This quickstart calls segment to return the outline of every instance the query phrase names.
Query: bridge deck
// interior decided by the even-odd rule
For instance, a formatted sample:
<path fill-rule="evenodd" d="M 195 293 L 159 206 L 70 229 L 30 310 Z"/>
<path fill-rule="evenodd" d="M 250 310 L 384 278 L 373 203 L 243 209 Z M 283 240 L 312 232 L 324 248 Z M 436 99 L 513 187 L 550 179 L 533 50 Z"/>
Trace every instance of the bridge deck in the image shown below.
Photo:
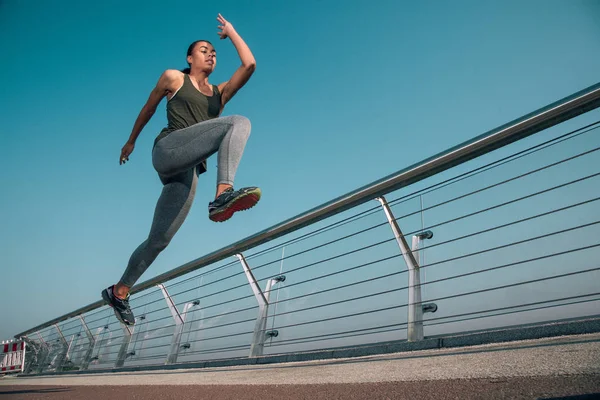
<path fill-rule="evenodd" d="M 595 333 L 470 347 L 407 352 L 354 358 L 279 364 L 192 369 L 29 377 L 7 376 L 0 380 L 0 398 L 21 399 L 98 399 L 106 397 L 136 399 L 217 399 L 234 398 L 289 399 L 380 398 L 491 398 L 556 398 L 586 395 L 577 399 L 600 398 L 600 333 Z"/>

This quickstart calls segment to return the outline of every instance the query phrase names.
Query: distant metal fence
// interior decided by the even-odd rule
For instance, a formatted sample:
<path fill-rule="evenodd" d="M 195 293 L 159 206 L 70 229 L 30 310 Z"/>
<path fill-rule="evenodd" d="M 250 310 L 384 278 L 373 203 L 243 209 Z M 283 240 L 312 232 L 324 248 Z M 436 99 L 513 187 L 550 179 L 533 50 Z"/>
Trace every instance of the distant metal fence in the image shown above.
<path fill-rule="evenodd" d="M 15 336 L 26 340 L 32 359 L 25 372 L 102 369 L 281 354 L 396 340 L 418 341 L 430 336 L 592 315 L 600 311 L 600 204 L 600 114 L 595 110 L 600 104 L 600 85 L 595 85 L 571 96 L 246 239 L 133 287 L 131 304 L 137 320 L 134 328 L 118 324 L 111 310 L 98 301 Z"/>

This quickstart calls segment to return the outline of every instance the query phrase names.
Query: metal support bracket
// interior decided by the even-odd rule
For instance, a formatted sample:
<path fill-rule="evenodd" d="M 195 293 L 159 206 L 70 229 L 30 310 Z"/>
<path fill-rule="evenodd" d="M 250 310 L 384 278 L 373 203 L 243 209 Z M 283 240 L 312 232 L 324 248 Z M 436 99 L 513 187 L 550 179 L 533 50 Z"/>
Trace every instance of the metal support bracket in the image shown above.
<path fill-rule="evenodd" d="M 263 293 L 260 288 L 251 270 L 246 261 L 242 253 L 236 255 L 242 265 L 243 268 L 252 290 L 259 304 L 268 304 L 268 301 Z"/>
<path fill-rule="evenodd" d="M 38 355 L 38 363 L 36 371 L 36 373 L 41 373 L 44 369 L 46 366 L 46 361 L 50 353 L 50 347 L 45 341 L 39 331 L 37 334 L 41 345 L 40 347 L 40 351 Z"/>
<path fill-rule="evenodd" d="M 408 244 L 384 196 L 380 196 L 376 200 L 380 202 L 389 224 L 395 237 L 408 269 L 408 309 L 407 338 L 409 342 L 422 340 L 424 337 L 422 320 L 423 312 L 421 294 L 421 289 L 419 259 L 418 251 L 420 242 L 424 239 L 433 238 L 433 233 L 429 231 L 413 236 L 411 249 Z"/>
<path fill-rule="evenodd" d="M 259 305 L 259 310 L 254 329 L 253 336 L 249 357 L 255 357 L 262 356 L 264 351 L 264 345 L 266 338 L 277 336 L 278 333 L 275 335 L 267 333 L 266 328 L 268 316 L 268 310 L 270 293 L 273 285 L 276 283 L 285 281 L 285 275 L 281 275 L 268 280 L 266 286 L 265 291 L 263 292 L 257 282 L 244 256 L 241 253 L 236 255 L 242 265 L 246 276 Z M 277 331 L 269 331 L 273 332 Z"/>
<path fill-rule="evenodd" d="M 175 327 L 168 356 L 164 364 L 173 364 L 177 362 L 178 355 L 181 348 L 181 339 L 187 313 L 192 306 L 200 304 L 196 301 L 185 304 L 183 312 L 180 314 L 173 300 L 169 294 L 166 288 L 163 284 L 156 285 L 160 288 L 166 301 L 175 322 Z"/>
<path fill-rule="evenodd" d="M 184 321 L 184 325 L 187 320 L 187 317 L 188 313 L 192 307 L 196 307 L 200 306 L 200 300 L 194 300 L 194 301 L 186 303 L 183 310 L 182 317 Z M 191 348 L 191 343 L 182 343 L 184 344 L 180 344 L 179 348 L 182 349 L 186 350 Z M 203 318 L 203 313 L 200 319 L 200 327 L 202 327 L 198 330 L 201 332 L 202 330 Z M 191 331 L 191 326 L 190 329 Z"/>
<path fill-rule="evenodd" d="M 105 327 L 98 327 L 96 331 L 96 338 L 94 347 L 92 351 L 92 356 L 90 360 L 90 364 L 93 361 L 100 361 L 100 353 L 102 349 L 102 345 L 107 341 L 105 338 L 106 334 L 108 331 L 108 326 L 103 326 Z M 96 355 L 93 354 L 96 353 Z"/>
<path fill-rule="evenodd" d="M 82 315 L 79 315 L 80 322 L 88 340 L 88 348 L 85 353 L 83 359 L 81 366 L 81 370 L 87 370 L 91 361 L 93 352 L 96 342 L 96 341 Z"/>
<path fill-rule="evenodd" d="M 61 371 L 64 365 L 67 361 L 69 356 L 70 345 L 65 338 L 58 324 L 53 324 L 58 334 L 58 340 L 61 344 L 62 348 L 56 359 L 56 371 Z"/>
<path fill-rule="evenodd" d="M 437 310 L 438 309 L 437 304 L 433 303 L 427 303 L 422 305 L 422 309 L 423 313 L 435 313 Z"/>
<path fill-rule="evenodd" d="M 134 331 L 134 327 L 131 327 L 121 323 L 121 325 L 123 332 L 123 339 L 118 353 L 117 358 L 115 365 L 115 368 L 119 368 L 123 366 L 128 355 L 128 349 L 131 342 L 132 336 Z"/>

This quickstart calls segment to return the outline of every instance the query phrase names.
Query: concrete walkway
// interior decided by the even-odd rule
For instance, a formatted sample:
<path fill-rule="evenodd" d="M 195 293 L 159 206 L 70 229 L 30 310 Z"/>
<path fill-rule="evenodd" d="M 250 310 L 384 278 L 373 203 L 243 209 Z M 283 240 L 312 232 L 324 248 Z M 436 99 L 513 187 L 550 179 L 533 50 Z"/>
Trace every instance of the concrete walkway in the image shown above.
<path fill-rule="evenodd" d="M 209 398 L 213 399 L 230 398 L 279 398 L 324 398 L 422 398 L 559 398 L 563 396 L 588 395 L 594 394 L 600 398 L 600 333 L 460 348 L 432 350 L 343 359 L 280 364 L 194 369 L 32 377 L 6 377 L 0 380 L 0 399 L 37 399 L 116 398 L 173 399 Z"/>

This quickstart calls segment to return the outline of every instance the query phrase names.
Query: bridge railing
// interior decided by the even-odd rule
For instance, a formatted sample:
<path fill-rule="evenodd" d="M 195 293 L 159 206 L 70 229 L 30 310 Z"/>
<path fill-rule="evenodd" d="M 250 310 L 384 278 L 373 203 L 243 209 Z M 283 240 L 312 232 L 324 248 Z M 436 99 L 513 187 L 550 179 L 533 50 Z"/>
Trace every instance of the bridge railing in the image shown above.
<path fill-rule="evenodd" d="M 111 311 L 99 301 L 16 335 L 26 340 L 36 361 L 28 364 L 27 372 L 102 369 L 281 354 L 398 340 L 418 341 L 429 336 L 593 315 L 600 309 L 600 250 L 600 114 L 596 109 L 600 104 L 600 83 L 273 227 L 133 287 L 131 303 L 137 321 L 133 328 L 120 325 Z"/>

